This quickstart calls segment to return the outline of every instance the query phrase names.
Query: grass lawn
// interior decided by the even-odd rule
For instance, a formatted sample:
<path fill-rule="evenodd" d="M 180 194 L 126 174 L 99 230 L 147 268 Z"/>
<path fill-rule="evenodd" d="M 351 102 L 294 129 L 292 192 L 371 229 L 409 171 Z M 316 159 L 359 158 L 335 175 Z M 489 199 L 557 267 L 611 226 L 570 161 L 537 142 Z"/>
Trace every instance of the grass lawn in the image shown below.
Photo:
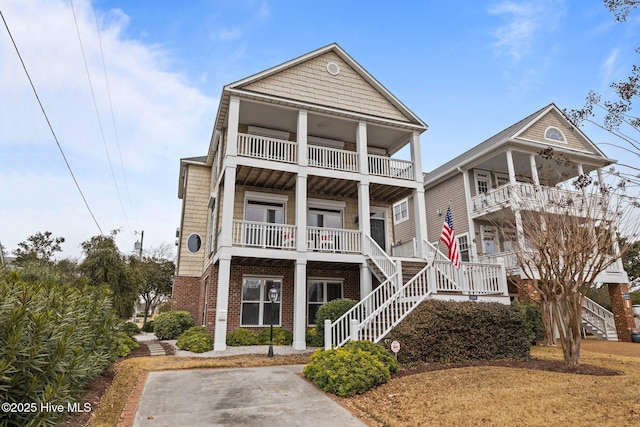
<path fill-rule="evenodd" d="M 362 395 L 337 400 L 371 426 L 468 425 L 517 425 L 538 426 L 561 425 L 633 426 L 640 425 L 640 345 L 629 343 L 583 341 L 582 363 L 612 369 L 623 374 L 618 376 L 600 376 L 560 373 L 526 369 L 488 366 L 447 369 L 394 378 L 387 383 Z M 264 366 L 308 363 L 309 356 L 278 356 L 270 360 L 262 355 L 247 355 L 225 358 L 140 357 L 126 360 L 118 365 L 115 378 L 89 426 L 115 426 L 139 375 L 145 371 Z M 559 360 L 563 357 L 560 348 L 533 347 L 532 356 L 539 359 Z"/>

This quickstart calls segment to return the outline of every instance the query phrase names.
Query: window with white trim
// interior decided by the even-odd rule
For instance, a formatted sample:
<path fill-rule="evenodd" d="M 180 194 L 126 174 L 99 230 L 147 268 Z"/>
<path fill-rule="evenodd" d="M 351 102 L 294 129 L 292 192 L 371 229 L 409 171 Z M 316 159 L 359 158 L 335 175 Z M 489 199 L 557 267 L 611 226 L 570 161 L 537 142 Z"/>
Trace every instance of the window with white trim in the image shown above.
<path fill-rule="evenodd" d="M 566 143 L 566 139 L 563 133 L 558 128 L 554 127 L 548 127 L 545 131 L 544 137 L 548 140 L 559 142 Z"/>
<path fill-rule="evenodd" d="M 470 262 L 470 247 L 468 237 L 468 233 L 466 233 L 461 235 L 457 236 L 459 250 L 460 256 L 460 260 L 464 262 Z"/>
<path fill-rule="evenodd" d="M 273 321 L 273 325 L 281 325 L 281 300 L 282 278 L 276 278 L 247 276 L 243 278 L 241 313 L 241 326 L 269 326 Z M 269 290 L 274 286 L 278 291 L 278 301 L 271 303 L 268 296 Z"/>
<path fill-rule="evenodd" d="M 329 301 L 342 298 L 343 296 L 343 281 L 340 279 L 312 279 L 308 281 L 307 288 L 307 298 L 308 304 L 307 319 L 310 326 L 315 325 L 317 312 L 321 305 Z"/>
<path fill-rule="evenodd" d="M 489 189 L 490 185 L 490 174 L 485 171 L 474 170 L 474 176 L 476 184 L 476 194 L 482 194 L 486 193 Z"/>
<path fill-rule="evenodd" d="M 394 224 L 398 224 L 403 222 L 409 219 L 408 199 L 405 199 L 393 205 L 393 210 Z"/>

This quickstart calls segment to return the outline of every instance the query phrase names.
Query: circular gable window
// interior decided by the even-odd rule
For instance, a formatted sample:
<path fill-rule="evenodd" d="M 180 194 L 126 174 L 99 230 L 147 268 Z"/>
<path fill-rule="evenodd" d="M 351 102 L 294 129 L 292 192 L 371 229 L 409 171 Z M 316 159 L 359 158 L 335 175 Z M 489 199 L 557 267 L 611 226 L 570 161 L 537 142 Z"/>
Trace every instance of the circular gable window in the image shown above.
<path fill-rule="evenodd" d="M 187 247 L 190 253 L 196 253 L 200 250 L 202 241 L 201 242 L 201 237 L 197 234 L 193 233 L 188 237 L 187 242 Z"/>
<path fill-rule="evenodd" d="M 326 67 L 328 72 L 332 75 L 338 75 L 340 71 L 339 65 L 333 62 L 329 62 Z"/>

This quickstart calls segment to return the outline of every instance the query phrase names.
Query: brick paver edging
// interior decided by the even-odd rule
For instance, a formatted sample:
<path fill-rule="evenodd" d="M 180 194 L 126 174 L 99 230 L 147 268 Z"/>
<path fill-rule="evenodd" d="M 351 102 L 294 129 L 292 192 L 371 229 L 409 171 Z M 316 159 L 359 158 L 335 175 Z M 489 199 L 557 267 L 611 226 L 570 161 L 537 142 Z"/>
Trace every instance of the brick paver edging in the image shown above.
<path fill-rule="evenodd" d="M 130 394 L 121 414 L 119 424 L 116 426 L 121 427 L 132 427 L 135 415 L 147 378 L 149 371 L 142 371 L 138 377 L 133 389 Z"/>

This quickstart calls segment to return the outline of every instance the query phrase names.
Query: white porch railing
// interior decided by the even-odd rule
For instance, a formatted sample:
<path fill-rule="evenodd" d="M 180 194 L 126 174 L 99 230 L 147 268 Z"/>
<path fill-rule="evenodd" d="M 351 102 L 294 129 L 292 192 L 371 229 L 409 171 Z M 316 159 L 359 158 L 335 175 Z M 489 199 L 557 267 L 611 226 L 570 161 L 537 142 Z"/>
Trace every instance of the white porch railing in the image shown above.
<path fill-rule="evenodd" d="M 366 243 L 365 253 L 388 280 L 399 274 L 398 268 L 396 264 L 387 254 L 375 241 L 370 235 L 367 235 L 367 245 Z M 395 285 L 395 278 L 394 283 Z"/>
<path fill-rule="evenodd" d="M 433 292 L 460 293 L 464 295 L 508 295 L 508 288 L 506 280 L 506 274 L 503 265 L 499 264 L 473 263 L 465 262 L 461 263 L 461 267 L 458 270 L 450 261 L 439 261 L 435 260 L 433 264 L 434 270 L 432 274 L 434 283 Z"/>
<path fill-rule="evenodd" d="M 266 223 L 242 220 L 234 220 L 233 223 L 232 241 L 234 246 L 241 246 L 267 248 L 286 249 L 295 249 L 296 245 L 296 229 L 295 225 Z"/>
<path fill-rule="evenodd" d="M 414 180 L 415 178 L 413 163 L 411 161 L 399 160 L 384 156 L 369 154 L 368 159 L 369 173 L 373 175 L 403 179 L 408 180 Z"/>
<path fill-rule="evenodd" d="M 238 155 L 243 156 L 283 162 L 290 163 L 297 163 L 297 143 L 294 141 L 289 141 L 278 139 L 254 135 L 240 133 L 238 136 Z"/>
<path fill-rule="evenodd" d="M 308 249 L 321 252 L 359 253 L 361 253 L 361 232 L 357 230 L 340 229 L 317 227 L 307 227 L 307 245 Z"/>
<path fill-rule="evenodd" d="M 616 331 L 615 321 L 612 313 L 589 298 L 585 297 L 583 303 L 582 320 L 600 333 L 604 339 L 611 340 L 617 340 L 618 338 Z"/>
<path fill-rule="evenodd" d="M 410 240 L 396 245 L 392 247 L 392 256 L 397 257 L 412 258 L 416 257 L 417 251 L 417 240 L 415 237 Z"/>
<path fill-rule="evenodd" d="M 308 165 L 318 167 L 353 172 L 359 172 L 358 153 L 356 152 L 333 148 L 310 145 L 308 147 Z"/>

